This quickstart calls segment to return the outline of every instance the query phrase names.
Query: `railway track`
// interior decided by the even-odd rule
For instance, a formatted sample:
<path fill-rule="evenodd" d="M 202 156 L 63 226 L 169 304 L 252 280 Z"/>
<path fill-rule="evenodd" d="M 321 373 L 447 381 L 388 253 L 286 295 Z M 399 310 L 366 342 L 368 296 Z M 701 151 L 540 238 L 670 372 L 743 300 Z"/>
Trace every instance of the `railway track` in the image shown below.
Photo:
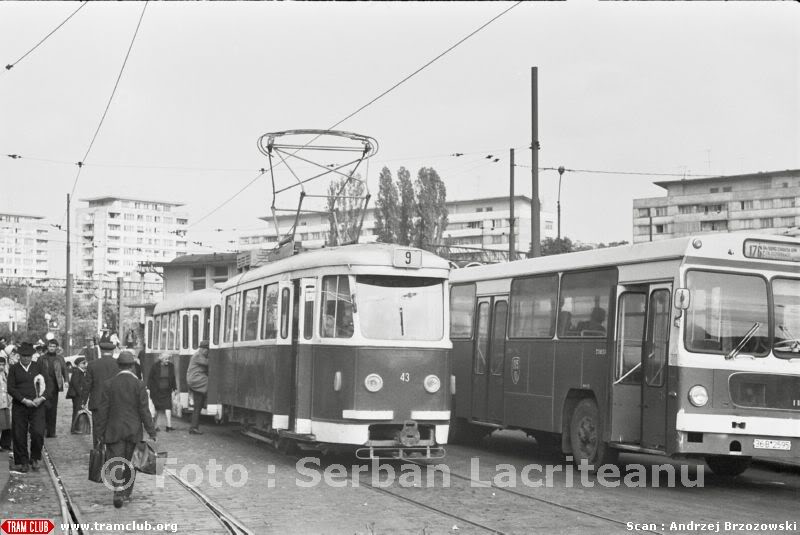
<path fill-rule="evenodd" d="M 43 451 L 43 460 L 57 495 L 62 523 L 67 528 L 61 531 L 67 535 L 83 535 L 87 532 L 82 528 L 87 524 L 80 514 L 80 509 L 70 496 L 67 488 L 59 474 L 58 468 L 45 447 Z M 256 534 L 217 503 L 211 499 L 198 488 L 174 473 L 167 471 L 168 476 L 199 501 L 210 513 L 222 528 L 220 532 L 232 535 L 254 535 Z"/>

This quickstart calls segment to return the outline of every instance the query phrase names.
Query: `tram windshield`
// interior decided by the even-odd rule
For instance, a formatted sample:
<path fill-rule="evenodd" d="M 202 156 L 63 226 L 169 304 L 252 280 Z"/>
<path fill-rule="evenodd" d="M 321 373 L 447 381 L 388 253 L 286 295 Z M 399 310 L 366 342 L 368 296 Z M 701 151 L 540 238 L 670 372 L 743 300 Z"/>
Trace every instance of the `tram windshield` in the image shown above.
<path fill-rule="evenodd" d="M 786 358 L 798 358 L 800 351 L 800 279 L 777 278 L 772 280 L 775 325 L 774 329 L 773 348 L 776 356 Z"/>
<path fill-rule="evenodd" d="M 691 299 L 687 314 L 685 337 L 685 343 L 687 350 L 695 352 L 721 354 L 733 356 L 742 353 L 762 357 L 767 355 L 770 347 L 768 335 L 769 330 L 767 280 L 761 276 L 701 271 L 692 270 L 687 273 L 687 284 L 691 294 Z"/>
<path fill-rule="evenodd" d="M 443 279 L 410 277 L 361 275 L 356 277 L 356 297 L 357 311 L 363 336 L 370 339 L 395 340 L 418 340 L 425 341 L 440 340 L 443 335 L 444 313 L 444 283 Z"/>

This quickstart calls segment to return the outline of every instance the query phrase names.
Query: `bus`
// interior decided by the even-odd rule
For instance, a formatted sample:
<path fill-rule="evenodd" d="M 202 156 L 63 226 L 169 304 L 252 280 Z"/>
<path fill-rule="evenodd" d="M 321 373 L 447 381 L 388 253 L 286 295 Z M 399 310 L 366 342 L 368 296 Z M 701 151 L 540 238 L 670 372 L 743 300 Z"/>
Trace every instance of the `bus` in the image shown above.
<path fill-rule="evenodd" d="M 171 296 L 160 302 L 154 307 L 152 315 L 146 318 L 145 335 L 146 354 L 141 364 L 144 380 L 146 381 L 151 367 L 161 353 L 171 354 L 175 370 L 178 393 L 173 400 L 173 413 L 179 418 L 184 411 L 194 411 L 193 400 L 186 383 L 186 374 L 191 356 L 198 350 L 200 341 L 209 340 L 212 323 L 212 315 L 220 312 L 220 290 L 209 288 Z M 212 416 L 218 421 L 221 417 L 220 407 L 209 395 L 205 408 L 201 408 L 201 414 Z"/>
<path fill-rule="evenodd" d="M 362 244 L 324 248 L 283 258 L 235 276 L 220 286 L 222 311 L 213 315 L 222 321 L 212 327 L 209 361 L 209 396 L 218 398 L 225 420 L 244 424 L 247 434 L 287 449 L 297 446 L 322 450 L 353 449 L 358 457 L 371 459 L 410 456 L 442 458 L 450 421 L 450 343 L 448 332 L 448 262 L 421 249 L 384 244 Z"/>
<path fill-rule="evenodd" d="M 736 233 L 697 236 L 522 260 L 456 270 L 451 275 L 451 333 L 456 391 L 452 405 L 451 440 L 474 440 L 496 429 L 519 429 L 593 467 L 615 461 L 619 452 L 642 452 L 676 457 L 702 457 L 713 472 L 731 477 L 745 471 L 753 457 L 777 460 L 799 460 L 800 443 L 800 240 L 787 237 Z"/>

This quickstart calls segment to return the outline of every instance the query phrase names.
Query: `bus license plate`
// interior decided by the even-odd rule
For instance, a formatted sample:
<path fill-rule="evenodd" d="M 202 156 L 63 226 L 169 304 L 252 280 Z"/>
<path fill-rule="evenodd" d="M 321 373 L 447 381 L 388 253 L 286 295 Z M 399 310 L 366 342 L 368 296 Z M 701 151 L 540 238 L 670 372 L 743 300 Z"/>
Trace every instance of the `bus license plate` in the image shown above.
<path fill-rule="evenodd" d="M 788 440 L 776 440 L 758 439 L 754 439 L 754 448 L 757 449 L 783 450 L 787 451 L 791 449 L 791 442 Z"/>
<path fill-rule="evenodd" d="M 422 264 L 422 254 L 420 250 L 404 249 L 394 249 L 393 265 L 396 267 L 409 268 L 421 268 Z"/>

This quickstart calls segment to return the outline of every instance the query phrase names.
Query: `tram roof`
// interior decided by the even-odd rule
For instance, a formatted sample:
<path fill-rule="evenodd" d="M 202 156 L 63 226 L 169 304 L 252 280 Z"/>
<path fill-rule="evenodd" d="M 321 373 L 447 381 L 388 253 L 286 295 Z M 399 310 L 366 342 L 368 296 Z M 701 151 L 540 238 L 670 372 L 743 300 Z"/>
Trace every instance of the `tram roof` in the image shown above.
<path fill-rule="evenodd" d="M 219 302 L 220 291 L 214 287 L 190 292 L 186 294 L 168 297 L 160 302 L 154 307 L 153 314 L 161 314 L 178 310 L 189 309 L 196 309 L 210 307 Z"/>
<path fill-rule="evenodd" d="M 526 259 L 500 264 L 495 264 L 457 269 L 451 272 L 450 279 L 452 283 L 505 278 L 549 272 L 681 259 L 688 256 L 710 258 L 726 258 L 744 260 L 743 247 L 745 240 L 753 240 L 800 245 L 800 240 L 784 236 L 750 233 L 721 233 L 717 234 L 697 235 L 666 240 L 554 255 L 543 257 Z M 703 245 L 699 249 L 693 248 L 692 243 L 699 238 Z"/>
<path fill-rule="evenodd" d="M 358 244 L 335 247 L 331 247 L 305 252 L 269 263 L 233 277 L 223 284 L 222 289 L 227 288 L 273 275 L 300 270 L 341 266 L 381 266 L 392 267 L 394 252 L 399 249 L 409 249 L 421 252 L 422 264 L 420 269 L 441 269 L 445 278 L 450 266 L 446 260 L 432 253 L 411 247 L 392 244 L 370 243 L 372 244 Z M 414 275 L 417 270 L 408 270 L 409 275 Z"/>

